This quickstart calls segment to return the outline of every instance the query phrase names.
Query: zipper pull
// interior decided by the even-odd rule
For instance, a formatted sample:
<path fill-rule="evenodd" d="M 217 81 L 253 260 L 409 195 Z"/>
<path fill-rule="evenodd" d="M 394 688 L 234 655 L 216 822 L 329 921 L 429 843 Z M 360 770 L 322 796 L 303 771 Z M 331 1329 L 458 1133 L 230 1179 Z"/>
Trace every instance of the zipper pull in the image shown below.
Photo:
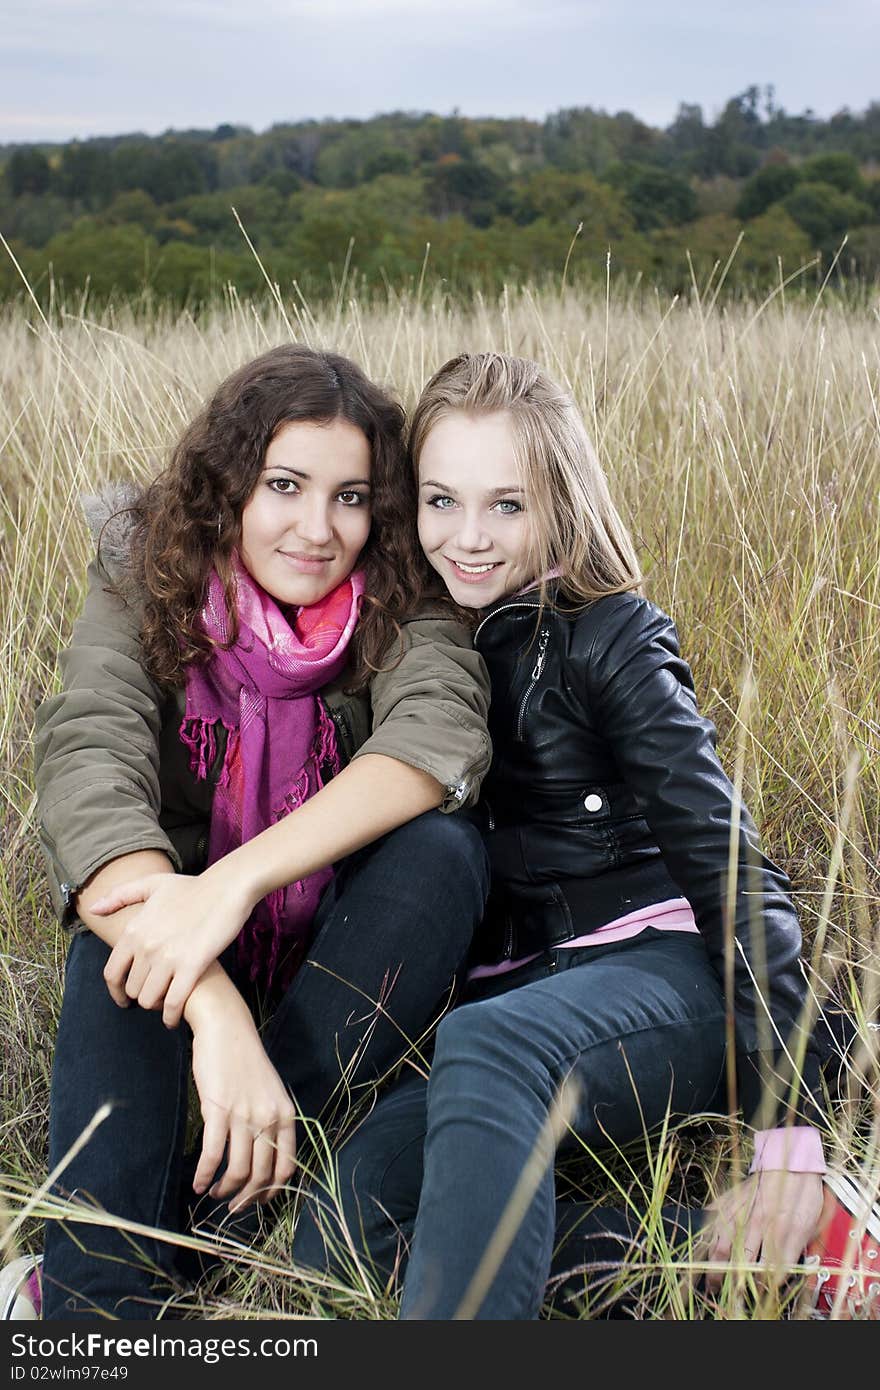
<path fill-rule="evenodd" d="M 549 628 L 542 628 L 539 637 L 539 641 L 537 657 L 535 664 L 532 671 L 532 680 L 536 681 L 540 678 L 545 664 L 546 656 L 546 652 L 549 640 Z"/>

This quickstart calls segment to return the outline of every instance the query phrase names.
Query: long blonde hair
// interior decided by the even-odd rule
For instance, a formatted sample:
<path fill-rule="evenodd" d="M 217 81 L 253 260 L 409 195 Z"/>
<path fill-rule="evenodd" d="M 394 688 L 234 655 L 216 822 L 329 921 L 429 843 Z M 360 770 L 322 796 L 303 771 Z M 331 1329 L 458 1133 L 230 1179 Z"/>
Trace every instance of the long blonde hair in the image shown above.
<path fill-rule="evenodd" d="M 516 463 L 534 523 L 531 562 L 533 576 L 542 580 L 542 603 L 545 599 L 546 576 L 558 569 L 560 593 L 573 602 L 584 605 L 606 595 L 639 588 L 641 577 L 632 539 L 611 499 L 608 484 L 580 414 L 570 394 L 551 379 L 534 361 L 493 352 L 460 355 L 446 362 L 426 384 L 412 416 L 409 435 L 409 454 L 417 474 L 419 457 L 430 432 L 444 416 L 456 410 L 481 415 L 506 411 L 512 420 Z"/>

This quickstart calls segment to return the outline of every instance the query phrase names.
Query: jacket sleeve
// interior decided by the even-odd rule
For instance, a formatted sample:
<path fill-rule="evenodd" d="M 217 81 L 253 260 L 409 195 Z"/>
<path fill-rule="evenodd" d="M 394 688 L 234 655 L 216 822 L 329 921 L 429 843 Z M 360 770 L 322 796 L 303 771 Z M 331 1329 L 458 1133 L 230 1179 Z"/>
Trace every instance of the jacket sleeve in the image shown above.
<path fill-rule="evenodd" d="M 799 1058 L 799 1017 L 806 993 L 799 960 L 802 941 L 786 875 L 762 854 L 756 828 L 745 807 L 741 805 L 736 852 L 732 855 L 736 792 L 716 757 L 716 728 L 698 712 L 691 671 L 680 655 L 676 631 L 670 619 L 648 602 L 628 596 L 612 609 L 611 620 L 596 624 L 587 659 L 587 695 L 597 723 L 610 745 L 622 776 L 633 791 L 672 876 L 691 905 L 712 962 L 722 982 L 725 978 L 725 923 L 729 866 L 735 860 L 732 912 L 736 946 L 733 955 L 733 999 L 739 1098 L 745 1117 L 768 1129 L 785 1113 L 793 1069 L 784 1054 Z M 803 1063 L 797 1109 L 802 1121 L 820 1124 L 818 1056 L 809 1048 Z"/>
<path fill-rule="evenodd" d="M 126 853 L 147 849 L 160 849 L 180 868 L 178 853 L 160 826 L 159 741 L 162 701 L 160 691 L 141 666 L 138 612 L 107 588 L 108 576 L 96 561 L 89 567 L 87 596 L 68 648 L 61 655 L 62 690 L 39 705 L 36 720 L 35 763 L 39 833 L 46 860 L 53 903 L 63 923 L 71 921 L 73 895 L 102 865 Z"/>
<path fill-rule="evenodd" d="M 491 762 L 491 747 L 487 727 L 489 676 L 481 656 L 473 648 L 469 631 L 453 619 L 427 617 L 409 621 L 402 626 L 403 655 L 397 661 L 392 653 L 388 667 L 378 672 L 371 681 L 372 734 L 354 756 L 378 752 L 430 773 L 446 790 L 440 809 L 449 812 L 476 802 L 482 781 Z"/>

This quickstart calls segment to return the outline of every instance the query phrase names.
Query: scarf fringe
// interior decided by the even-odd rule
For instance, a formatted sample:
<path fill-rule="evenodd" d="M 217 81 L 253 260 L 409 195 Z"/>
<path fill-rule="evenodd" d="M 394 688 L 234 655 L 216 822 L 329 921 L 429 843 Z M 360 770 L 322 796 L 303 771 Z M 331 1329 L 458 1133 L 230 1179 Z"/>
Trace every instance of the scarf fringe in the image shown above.
<path fill-rule="evenodd" d="M 190 769 L 197 780 L 205 781 L 217 758 L 217 730 L 219 726 L 226 730 L 227 740 L 223 763 L 217 781 L 217 787 L 225 787 L 228 783 L 230 762 L 237 746 L 238 732 L 220 719 L 209 720 L 200 716 L 193 715 L 184 717 L 179 730 L 180 739 L 190 752 Z"/>

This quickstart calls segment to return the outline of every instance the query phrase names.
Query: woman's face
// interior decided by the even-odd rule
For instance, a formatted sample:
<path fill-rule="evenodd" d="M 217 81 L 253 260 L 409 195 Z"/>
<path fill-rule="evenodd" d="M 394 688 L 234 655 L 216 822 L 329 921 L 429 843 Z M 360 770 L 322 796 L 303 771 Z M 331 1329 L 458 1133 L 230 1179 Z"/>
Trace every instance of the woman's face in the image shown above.
<path fill-rule="evenodd" d="M 337 587 L 353 570 L 369 535 L 371 458 L 368 441 L 359 428 L 339 418 L 330 423 L 287 422 L 277 430 L 266 451 L 262 473 L 241 515 L 240 559 L 255 581 L 280 603 L 296 606 L 313 605 Z"/>
<path fill-rule="evenodd" d="M 441 419 L 430 431 L 419 458 L 419 495 L 418 528 L 422 548 L 457 604 L 481 609 L 522 588 L 533 578 L 528 561 L 532 527 L 515 461 L 512 421 L 507 411 L 478 416 L 455 410 Z"/>

